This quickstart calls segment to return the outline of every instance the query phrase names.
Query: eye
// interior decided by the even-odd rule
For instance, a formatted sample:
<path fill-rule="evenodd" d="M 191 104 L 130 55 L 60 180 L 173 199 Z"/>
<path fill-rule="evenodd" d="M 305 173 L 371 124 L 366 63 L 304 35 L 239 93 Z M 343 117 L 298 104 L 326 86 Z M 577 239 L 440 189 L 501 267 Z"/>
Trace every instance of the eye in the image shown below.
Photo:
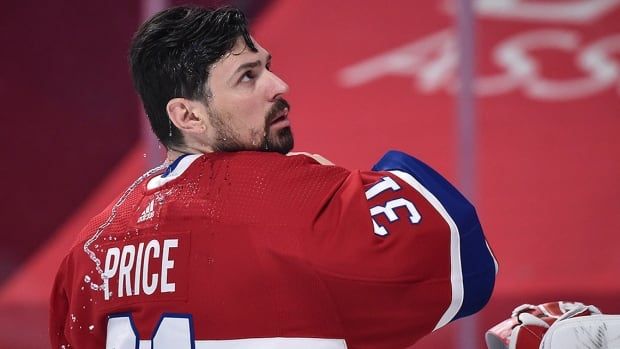
<path fill-rule="evenodd" d="M 240 80 L 242 82 L 249 82 L 255 79 L 256 78 L 256 74 L 251 70 L 247 70 L 242 76 Z"/>

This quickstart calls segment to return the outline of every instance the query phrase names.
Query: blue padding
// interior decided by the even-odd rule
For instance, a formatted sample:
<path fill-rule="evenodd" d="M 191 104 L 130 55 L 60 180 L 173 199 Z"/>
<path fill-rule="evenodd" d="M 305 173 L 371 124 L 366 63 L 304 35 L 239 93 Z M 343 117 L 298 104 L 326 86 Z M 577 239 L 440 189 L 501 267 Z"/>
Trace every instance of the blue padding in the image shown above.
<path fill-rule="evenodd" d="M 456 224 L 460 235 L 460 248 L 464 287 L 464 298 L 462 306 L 456 315 L 452 320 L 472 314 L 480 310 L 488 301 L 491 295 L 495 281 L 495 263 L 487 247 L 481 226 L 473 206 L 460 192 L 438 173 L 421 161 L 400 151 L 388 151 L 371 170 L 376 171 L 382 171 L 399 170 L 408 173 L 414 177 L 438 199 Z"/>

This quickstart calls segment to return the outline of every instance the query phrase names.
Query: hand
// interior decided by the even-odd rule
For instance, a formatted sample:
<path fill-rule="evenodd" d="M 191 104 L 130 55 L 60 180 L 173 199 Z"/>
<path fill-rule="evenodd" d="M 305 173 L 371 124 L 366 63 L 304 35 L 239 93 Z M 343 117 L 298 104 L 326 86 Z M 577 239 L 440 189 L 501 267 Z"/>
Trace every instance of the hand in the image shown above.
<path fill-rule="evenodd" d="M 309 157 L 321 164 L 324 165 L 334 166 L 335 164 L 318 154 L 313 154 L 306 152 L 290 152 L 286 154 L 287 156 L 298 155 L 304 155 Z"/>

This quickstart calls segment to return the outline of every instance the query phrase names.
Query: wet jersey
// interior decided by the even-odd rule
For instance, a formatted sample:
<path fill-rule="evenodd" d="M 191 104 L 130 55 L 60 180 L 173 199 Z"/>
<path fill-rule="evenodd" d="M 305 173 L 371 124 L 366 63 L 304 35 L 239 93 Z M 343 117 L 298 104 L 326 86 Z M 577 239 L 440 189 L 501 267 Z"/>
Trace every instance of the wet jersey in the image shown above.
<path fill-rule="evenodd" d="M 490 296 L 497 268 L 472 205 L 442 177 L 418 160 L 400 152 L 388 152 L 371 171 L 351 171 L 335 166 L 321 165 L 304 155 L 288 156 L 270 153 L 240 152 L 183 156 L 166 169 L 156 169 L 142 176 L 84 228 L 58 270 L 51 300 L 50 336 L 53 348 L 101 348 L 134 349 L 138 348 L 269 349 L 403 348 L 455 319 L 472 314 L 482 308 Z"/>

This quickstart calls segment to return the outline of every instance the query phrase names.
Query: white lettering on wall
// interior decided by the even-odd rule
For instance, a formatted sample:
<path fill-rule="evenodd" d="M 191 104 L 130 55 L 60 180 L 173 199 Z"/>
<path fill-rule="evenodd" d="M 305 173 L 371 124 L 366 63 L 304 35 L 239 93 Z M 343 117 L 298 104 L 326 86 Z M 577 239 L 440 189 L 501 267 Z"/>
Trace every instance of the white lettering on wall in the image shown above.
<path fill-rule="evenodd" d="M 492 62 L 500 69 L 500 73 L 484 76 L 476 76 L 473 89 L 478 97 L 489 97 L 516 91 L 520 91 L 530 98 L 540 100 L 566 100 L 587 97 L 618 86 L 620 81 L 620 64 L 614 56 L 620 53 L 620 32 L 586 43 L 578 31 L 567 29 L 537 29 L 518 33 L 505 39 L 494 47 L 490 53 Z M 454 92 L 456 88 L 455 79 L 458 61 L 458 54 L 455 36 L 451 30 L 443 30 L 344 68 L 339 73 L 338 79 L 342 86 L 352 88 L 370 83 L 381 78 L 393 76 L 411 79 L 416 90 L 423 93 L 432 93 L 440 91 Z M 532 52 L 539 49 L 559 50 L 573 57 L 573 65 L 578 69 L 575 77 L 563 78 L 549 78 L 541 68 L 542 63 Z"/>

